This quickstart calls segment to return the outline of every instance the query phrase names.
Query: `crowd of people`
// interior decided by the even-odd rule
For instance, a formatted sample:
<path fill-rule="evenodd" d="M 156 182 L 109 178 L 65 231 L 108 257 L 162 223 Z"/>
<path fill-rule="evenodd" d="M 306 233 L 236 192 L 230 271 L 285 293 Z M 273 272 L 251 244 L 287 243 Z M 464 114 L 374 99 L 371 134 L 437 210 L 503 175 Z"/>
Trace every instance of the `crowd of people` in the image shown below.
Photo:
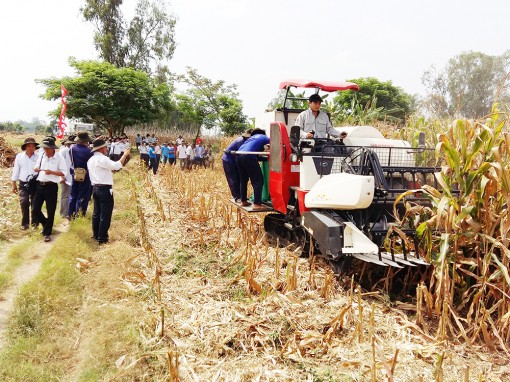
<path fill-rule="evenodd" d="M 186 142 L 180 134 L 176 140 L 168 142 L 159 143 L 154 134 L 147 134 L 144 137 L 139 134 L 135 137 L 135 143 L 140 155 L 140 159 L 145 165 L 149 171 L 152 170 L 153 174 L 157 174 L 160 165 L 164 166 L 169 165 L 177 165 L 183 170 L 191 170 L 199 167 L 210 168 L 214 168 L 214 155 L 211 148 L 204 145 L 201 137 L 197 137 L 194 142 Z"/>
<path fill-rule="evenodd" d="M 59 184 L 61 189 L 60 214 L 63 218 L 71 219 L 79 215 L 85 215 L 91 198 L 95 200 L 92 218 L 93 238 L 100 243 L 108 243 L 108 234 L 114 202 L 112 189 L 113 181 L 112 172 L 120 170 L 130 159 L 131 142 L 127 136 L 117 137 L 110 139 L 100 136 L 93 141 L 87 132 L 81 132 L 63 140 L 60 149 L 55 142 L 55 137 L 50 136 L 45 138 L 40 145 L 32 138 L 27 138 L 21 146 L 22 152 L 17 154 L 11 179 L 13 192 L 18 194 L 22 214 L 21 227 L 25 230 L 32 226 L 37 227 L 40 223 L 43 227 L 42 233 L 45 241 L 50 241 L 57 203 Z M 260 153 L 269 149 L 270 140 L 263 129 L 255 128 L 244 133 L 227 147 L 222 158 L 223 169 L 234 201 L 244 207 L 251 206 L 252 210 L 265 210 L 261 198 L 264 183 L 264 179 L 259 162 L 268 158 Z M 194 141 L 186 142 L 180 134 L 176 140 L 160 143 L 154 134 L 137 134 L 135 138 L 136 147 L 139 152 L 141 162 L 156 175 L 160 166 L 177 165 L 183 170 L 191 170 L 198 167 L 214 167 L 214 155 L 211 147 L 206 147 L 199 135 Z M 336 137 L 340 134 L 332 127 L 327 114 L 320 110 L 322 99 L 317 93 L 309 97 L 309 108 L 298 115 L 295 124 L 301 128 L 300 138 L 323 138 L 331 135 Z M 254 189 L 253 205 L 248 200 L 248 180 Z M 42 205 L 46 203 L 46 216 L 42 211 Z M 347 134 L 343 132 L 340 136 L 340 143 Z"/>
<path fill-rule="evenodd" d="M 42 226 L 42 234 L 46 242 L 50 241 L 53 230 L 54 220 L 58 202 L 58 190 L 60 186 L 60 215 L 64 218 L 70 220 L 78 216 L 85 216 L 91 199 L 95 200 L 92 218 L 92 237 L 100 243 L 107 243 L 109 239 L 108 233 L 114 204 L 112 187 L 113 183 L 112 172 L 118 171 L 127 164 L 130 158 L 131 142 L 127 136 L 108 138 L 97 135 L 94 140 L 87 132 L 80 132 L 61 139 L 61 147 L 57 146 L 55 137 L 51 136 L 45 137 L 40 145 L 34 138 L 27 138 L 21 146 L 21 152 L 16 155 L 11 179 L 13 192 L 18 194 L 22 213 L 21 228 L 25 230 Z M 202 139 L 198 136 L 193 143 L 187 143 L 181 135 L 174 141 L 160 144 L 154 133 L 143 136 L 136 134 L 135 143 L 140 155 L 140 159 L 148 170 L 156 174 L 160 165 L 179 165 L 182 170 L 189 170 L 199 167 L 214 168 L 214 156 L 211 148 L 204 145 Z M 41 210 L 45 203 L 46 214 Z"/>
<path fill-rule="evenodd" d="M 58 189 L 60 185 L 60 215 L 68 220 L 80 215 L 85 216 L 91 197 L 94 201 L 94 208 L 92 216 L 92 237 L 101 244 L 107 243 L 109 239 L 108 235 L 114 203 L 112 187 L 113 183 L 112 171 L 118 171 L 127 163 L 130 153 L 130 145 L 127 137 L 110 140 L 100 136 L 93 140 L 86 131 L 63 139 L 60 149 L 56 144 L 56 140 L 54 136 L 45 137 L 40 145 L 32 138 L 27 138 L 21 146 L 22 152 L 18 153 L 15 160 L 11 179 L 13 192 L 19 194 L 22 215 L 21 228 L 25 230 L 42 224 L 42 233 L 45 242 L 49 242 L 52 234 L 58 198 Z M 46 207 L 46 215 L 41 211 L 44 203 Z"/>

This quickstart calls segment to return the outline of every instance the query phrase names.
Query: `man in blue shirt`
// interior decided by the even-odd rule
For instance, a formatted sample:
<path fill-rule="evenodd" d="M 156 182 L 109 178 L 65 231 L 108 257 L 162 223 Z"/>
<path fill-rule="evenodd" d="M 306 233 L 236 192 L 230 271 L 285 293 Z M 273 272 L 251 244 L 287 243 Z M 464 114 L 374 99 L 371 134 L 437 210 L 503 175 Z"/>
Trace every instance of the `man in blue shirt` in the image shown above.
<path fill-rule="evenodd" d="M 222 161 L 223 167 L 227 182 L 231 192 L 231 194 L 234 199 L 236 203 L 240 202 L 241 193 L 240 192 L 240 182 L 239 173 L 236 162 L 236 155 L 230 153 L 233 151 L 237 151 L 239 148 L 251 135 L 252 130 L 250 129 L 237 138 L 226 148 L 222 157 Z"/>
<path fill-rule="evenodd" d="M 161 148 L 161 159 L 163 166 L 165 166 L 169 158 L 169 150 L 168 143 L 164 142 Z"/>
<path fill-rule="evenodd" d="M 176 153 L 175 140 L 168 145 L 168 161 L 170 165 L 174 165 L 176 161 Z"/>
<path fill-rule="evenodd" d="M 157 159 L 156 151 L 155 148 L 156 144 L 155 143 L 151 143 L 149 149 L 148 147 L 149 165 L 148 170 L 152 170 L 154 175 L 156 174 L 159 166 L 159 162 Z"/>
<path fill-rule="evenodd" d="M 83 181 L 76 181 L 73 177 L 69 199 L 68 215 L 71 217 L 75 217 L 81 211 L 82 215 L 85 216 L 92 193 L 92 188 L 88 172 L 87 172 Z M 87 162 L 91 157 L 93 155 L 89 146 L 91 140 L 87 132 L 79 132 L 75 140 L 76 144 L 72 146 L 69 153 L 73 170 L 74 171 L 78 168 L 87 169 Z"/>
<path fill-rule="evenodd" d="M 205 153 L 205 149 L 202 145 L 201 141 L 197 143 L 196 144 L 194 161 L 196 165 L 205 167 L 204 162 Z"/>
<path fill-rule="evenodd" d="M 253 211 L 266 209 L 261 203 L 263 184 L 263 176 L 258 162 L 258 158 L 256 154 L 237 154 L 237 164 L 240 180 L 241 204 L 243 206 L 251 206 L 247 199 L 247 190 L 248 180 L 250 180 L 254 191 L 254 203 L 252 209 Z M 269 137 L 265 136 L 265 131 L 261 129 L 254 129 L 250 138 L 249 138 L 240 146 L 238 151 L 253 152 L 259 152 L 264 151 L 265 147 L 270 142 Z"/>

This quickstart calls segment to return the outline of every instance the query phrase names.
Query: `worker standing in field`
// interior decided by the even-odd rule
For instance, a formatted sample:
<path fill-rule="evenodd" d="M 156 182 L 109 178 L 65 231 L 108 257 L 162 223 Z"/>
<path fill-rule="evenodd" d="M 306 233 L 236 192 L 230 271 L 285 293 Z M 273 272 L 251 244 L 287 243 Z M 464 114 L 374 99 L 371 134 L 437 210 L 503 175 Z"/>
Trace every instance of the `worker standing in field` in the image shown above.
<path fill-rule="evenodd" d="M 114 204 L 113 189 L 113 176 L 112 172 L 122 169 L 130 153 L 130 148 L 127 148 L 124 153 L 118 161 L 112 161 L 108 156 L 107 143 L 101 138 L 94 140 L 92 150 L 93 156 L 87 161 L 87 166 L 93 188 L 93 192 L 94 208 L 92 218 L 92 224 L 93 238 L 101 244 L 109 243 L 109 231 Z"/>
<path fill-rule="evenodd" d="M 142 142 L 138 148 L 141 162 L 144 163 L 145 167 L 148 168 L 149 166 L 148 146 L 147 145 L 145 141 L 142 141 Z"/>
<path fill-rule="evenodd" d="M 156 175 L 159 165 L 159 163 L 155 149 L 156 145 L 155 143 L 151 143 L 148 149 L 149 162 L 149 166 L 148 168 L 149 172 L 152 169 L 154 175 Z"/>
<path fill-rule="evenodd" d="M 44 150 L 44 154 L 38 164 L 34 167 L 34 171 L 38 173 L 37 184 L 33 202 L 33 219 L 43 226 L 42 234 L 45 242 L 49 242 L 53 227 L 55 212 L 57 204 L 58 186 L 62 177 L 66 177 L 68 171 L 65 159 L 55 153 L 57 148 L 54 140 L 50 138 L 45 138 L 42 142 L 41 146 Z M 46 217 L 42 212 L 42 207 L 45 202 L 47 215 Z"/>
<path fill-rule="evenodd" d="M 236 161 L 236 155 L 231 153 L 233 151 L 237 151 L 239 148 L 251 135 L 252 130 L 250 129 L 234 140 L 224 151 L 222 158 L 222 162 L 225 175 L 231 194 L 233 198 L 236 203 L 240 203 L 241 201 L 240 183 L 239 172 Z"/>
<path fill-rule="evenodd" d="M 241 205 L 246 207 L 252 204 L 248 202 L 247 195 L 247 190 L 248 180 L 250 180 L 254 191 L 254 201 L 252 209 L 253 211 L 262 210 L 265 208 L 262 204 L 263 175 L 258 160 L 258 156 L 255 154 L 237 154 L 237 166 L 238 168 L 240 181 Z M 266 135 L 264 130 L 256 128 L 252 131 L 252 135 L 240 146 L 238 151 L 243 152 L 261 152 L 265 150 L 265 146 L 269 144 L 270 140 Z"/>
<path fill-rule="evenodd" d="M 294 124 L 296 126 L 300 126 L 301 130 L 300 138 L 327 138 L 329 135 L 338 137 L 339 133 L 333 127 L 327 113 L 320 110 L 322 100 L 321 96 L 317 94 L 314 94 L 309 97 L 309 108 L 299 114 Z"/>
<path fill-rule="evenodd" d="M 184 140 L 181 139 L 181 143 L 177 146 L 177 155 L 179 162 L 179 163 L 181 170 L 184 170 L 186 168 L 187 152 L 186 154 L 187 148 L 184 141 Z"/>
<path fill-rule="evenodd" d="M 76 145 L 71 146 L 70 153 L 69 152 L 74 174 L 69 199 L 69 206 L 68 213 L 71 218 L 76 217 L 80 212 L 83 217 L 86 214 L 91 195 L 91 184 L 89 175 L 86 171 L 88 158 L 89 160 L 92 155 L 90 147 L 90 138 L 87 132 L 79 132 L 75 139 Z M 85 170 L 85 175 L 81 177 L 77 176 L 79 172 Z"/>
<path fill-rule="evenodd" d="M 13 193 L 19 193 L 19 199 L 22 215 L 21 229 L 25 230 L 28 229 L 30 224 L 30 215 L 35 189 L 28 189 L 27 182 L 28 178 L 36 175 L 34 168 L 38 162 L 40 156 L 34 152 L 39 147 L 34 138 L 27 138 L 21 146 L 22 152 L 16 155 L 11 179 L 12 183 L 12 189 Z M 32 225 L 36 225 L 36 221 L 32 220 Z M 17 184 L 19 180 L 19 189 Z"/>

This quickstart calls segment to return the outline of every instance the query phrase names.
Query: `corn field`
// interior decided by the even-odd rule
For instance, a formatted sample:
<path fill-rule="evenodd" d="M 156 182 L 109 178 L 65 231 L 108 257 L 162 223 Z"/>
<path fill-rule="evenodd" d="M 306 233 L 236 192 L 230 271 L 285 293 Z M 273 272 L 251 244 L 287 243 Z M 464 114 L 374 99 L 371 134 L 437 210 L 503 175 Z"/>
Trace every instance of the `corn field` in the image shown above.
<path fill-rule="evenodd" d="M 150 284 L 155 338 L 149 341 L 164 344 L 167 337 L 175 344 L 157 351 L 168 371 L 167 378 L 172 381 L 189 380 L 280 380 L 312 380 L 315 372 L 326 378 L 329 369 L 352 380 L 422 380 L 449 381 L 474 378 L 481 381 L 491 374 L 477 362 L 466 362 L 444 347 L 445 341 L 475 349 L 506 350 L 508 301 L 504 295 L 508 293 L 507 273 L 503 273 L 506 253 L 481 232 L 467 234 L 466 223 L 470 227 L 474 223 L 460 212 L 456 214 L 437 213 L 453 206 L 475 202 L 460 192 L 443 193 L 428 187 L 420 191 L 432 199 L 432 206 L 419 214 L 422 249 L 434 264 L 428 279 L 417 287 L 414 303 L 398 303 L 397 307 L 416 313 L 409 316 L 395 309 L 387 310 L 384 295 L 376 291 L 365 292 L 351 279 L 336 276 L 319 258 L 301 259 L 298 251 L 267 242 L 260 214 L 245 214 L 230 203 L 225 181 L 221 170 L 200 169 L 189 172 L 168 165 L 155 178 L 140 167 L 133 178 L 133 196 L 138 205 L 141 245 L 147 255 L 147 268 L 143 279 Z M 485 139 L 494 136 L 501 141 L 506 120 L 498 115 L 493 125 L 484 126 L 478 122 L 459 121 L 438 137 L 438 158 L 445 156 L 445 164 L 439 176 L 446 189 L 463 190 L 450 167 L 445 153 L 447 146 L 455 147 L 464 136 L 466 157 L 475 143 L 469 134 Z M 470 162 L 480 184 L 489 173 L 481 158 L 493 151 L 486 142 Z M 297 374 L 279 363 L 279 359 L 293 360 L 304 368 Z M 185 219 L 178 247 L 169 239 Z M 491 255 L 478 256 L 482 243 L 491 251 Z M 223 367 L 208 370 L 205 364 L 215 364 L 219 358 Z M 182 265 L 185 259 L 194 262 L 191 271 Z M 274 367 L 254 359 L 275 361 Z M 260 362 L 265 365 L 263 371 L 253 369 Z M 211 261 L 218 261 L 218 269 L 211 270 Z M 407 218 L 418 210 L 410 206 Z M 227 140 L 215 144 L 225 148 Z M 172 276 L 184 272 L 185 279 Z M 415 355 L 427 362 L 418 363 Z"/>
<path fill-rule="evenodd" d="M 442 191 L 425 185 L 420 191 L 431 200 L 432 208 L 418 208 L 409 205 L 406 218 L 419 220 L 417 232 L 421 239 L 421 245 L 434 267 L 429 279 L 420 285 L 417 292 L 418 312 L 417 321 L 426 331 L 430 331 L 421 314 L 422 310 L 429 319 L 437 319 L 436 339 L 441 340 L 452 338 L 461 338 L 469 345 L 482 345 L 491 350 L 498 349 L 507 352 L 510 335 L 510 280 L 508 269 L 510 255 L 508 234 L 510 229 L 510 217 L 508 209 L 510 198 L 510 120 L 508 114 L 495 111 L 486 119 L 477 121 L 456 120 L 441 132 L 436 124 L 426 127 L 421 120 L 417 124 L 428 132 L 428 141 L 436 144 L 436 155 L 442 164 L 441 171 L 435 174 Z"/>

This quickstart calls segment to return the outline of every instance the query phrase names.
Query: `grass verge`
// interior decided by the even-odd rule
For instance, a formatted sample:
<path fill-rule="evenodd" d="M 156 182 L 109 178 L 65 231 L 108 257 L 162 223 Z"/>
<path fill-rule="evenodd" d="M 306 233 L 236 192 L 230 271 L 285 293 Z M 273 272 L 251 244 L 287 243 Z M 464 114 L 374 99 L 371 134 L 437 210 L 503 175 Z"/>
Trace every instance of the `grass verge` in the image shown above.
<path fill-rule="evenodd" d="M 137 268 L 137 259 L 141 252 L 137 245 L 136 206 L 129 191 L 130 184 L 125 172 L 116 174 L 115 198 L 115 208 L 111 230 L 111 245 L 101 246 L 91 239 L 90 218 L 80 218 L 71 223 L 68 231 L 57 238 L 42 264 L 40 272 L 20 290 L 10 322 L 7 345 L 0 354 L 0 381 L 43 381 L 64 380 L 91 381 L 116 379 L 129 380 L 135 371 L 137 376 L 150 374 L 150 370 L 143 371 L 151 357 L 147 355 L 148 345 L 140 339 L 140 333 L 148 333 L 144 338 L 150 337 L 153 328 L 151 322 L 145 323 L 147 308 L 143 305 L 148 288 L 128 281 L 135 274 L 142 274 Z M 25 246 L 13 249 L 14 253 L 23 253 L 29 249 Z M 37 245 L 31 241 L 25 245 Z M 13 264 L 18 256 L 13 256 Z M 129 369 L 128 365 L 138 365 Z"/>
<path fill-rule="evenodd" d="M 1 266 L 0 271 L 0 293 L 4 292 L 12 283 L 14 275 L 14 271 L 21 265 L 28 254 L 29 250 L 35 242 L 35 236 L 29 237 L 29 239 L 14 245 L 7 251 L 4 262 Z"/>

